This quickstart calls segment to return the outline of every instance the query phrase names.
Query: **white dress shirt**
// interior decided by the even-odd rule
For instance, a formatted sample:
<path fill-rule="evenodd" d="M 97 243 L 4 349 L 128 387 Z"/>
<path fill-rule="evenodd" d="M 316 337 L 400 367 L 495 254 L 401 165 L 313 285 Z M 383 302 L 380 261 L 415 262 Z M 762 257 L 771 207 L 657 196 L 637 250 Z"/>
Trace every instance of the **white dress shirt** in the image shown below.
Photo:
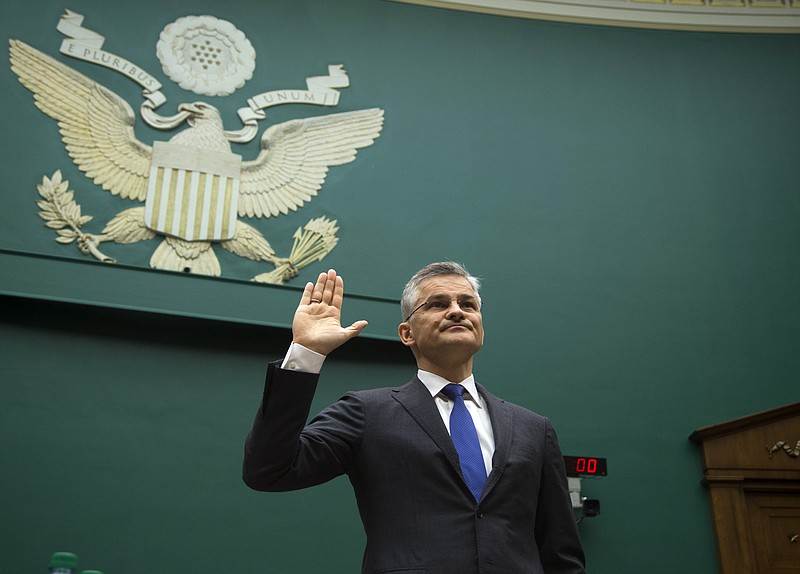
<path fill-rule="evenodd" d="M 495 447 L 493 432 L 488 411 L 482 398 L 477 391 L 474 378 L 471 374 L 466 380 L 455 383 L 463 385 L 466 390 L 464 394 L 465 404 L 473 420 L 479 440 L 486 470 L 488 476 L 492 469 L 492 459 Z M 292 342 L 286 355 L 281 365 L 282 369 L 318 374 L 326 357 L 296 343 Z M 452 382 L 432 373 L 419 369 L 417 375 L 418 377 L 434 399 L 436 406 L 449 433 L 449 421 L 453 403 L 445 394 L 441 392 L 445 385 Z"/>
<path fill-rule="evenodd" d="M 471 375 L 466 379 L 457 383 L 464 387 L 467 391 L 463 394 L 465 405 L 473 420 L 479 440 L 487 476 L 492 472 L 492 459 L 495 447 L 494 437 L 488 410 L 477 390 L 473 375 Z M 435 374 L 419 369 L 417 375 L 433 398 L 449 434 L 450 431 L 450 417 L 454 404 L 442 391 L 445 386 L 451 382 Z"/>

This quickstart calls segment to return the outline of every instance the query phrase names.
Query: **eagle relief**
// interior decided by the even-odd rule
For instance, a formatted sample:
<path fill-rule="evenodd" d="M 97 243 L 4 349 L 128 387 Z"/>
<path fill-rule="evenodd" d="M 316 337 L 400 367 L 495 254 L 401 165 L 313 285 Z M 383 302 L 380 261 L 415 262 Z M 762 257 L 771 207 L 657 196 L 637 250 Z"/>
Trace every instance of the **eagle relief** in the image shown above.
<path fill-rule="evenodd" d="M 102 253 L 100 245 L 108 241 L 123 244 L 161 238 L 149 262 L 153 268 L 217 276 L 223 273 L 214 250 L 215 245 L 242 257 L 271 264 L 274 269 L 253 276 L 255 282 L 282 283 L 296 276 L 301 268 L 325 257 L 336 244 L 337 221 L 320 216 L 296 231 L 290 255 L 279 258 L 259 229 L 241 220 L 275 217 L 297 210 L 311 200 L 321 188 L 330 167 L 354 161 L 358 149 L 372 145 L 383 127 L 383 110 L 376 108 L 292 120 L 271 126 L 262 133 L 258 155 L 249 161 L 232 151 L 231 144 L 251 141 L 258 133 L 265 107 L 288 103 L 338 106 L 339 88 L 349 87 L 349 80 L 341 65 L 328 66 L 328 75 L 306 78 L 307 90 L 274 90 L 249 98 L 238 114 L 244 126 L 238 130 L 226 130 L 217 107 L 202 101 L 180 103 L 174 116 L 161 116 L 155 110 L 166 102 L 159 82 L 141 67 L 101 49 L 105 38 L 82 26 L 83 16 L 67 10 L 56 28 L 67 37 L 60 48 L 63 54 L 113 69 L 145 88 L 139 114 L 148 125 L 161 130 L 179 129 L 168 141 L 140 142 L 134 134 L 135 111 L 122 97 L 69 66 L 19 40 L 10 39 L 10 62 L 21 83 L 33 93 L 36 107 L 57 122 L 66 150 L 77 167 L 105 192 L 144 204 L 124 210 L 109 220 L 100 233 L 90 234 L 81 229 L 92 217 L 84 215 L 59 170 L 38 185 L 40 214 L 61 244 L 76 243 L 81 252 L 107 262 L 115 261 Z M 201 95 L 230 95 L 252 78 L 256 54 L 245 35 L 228 22 L 209 16 L 188 16 L 169 24 L 161 33 L 156 52 L 166 75 L 185 89 Z"/>

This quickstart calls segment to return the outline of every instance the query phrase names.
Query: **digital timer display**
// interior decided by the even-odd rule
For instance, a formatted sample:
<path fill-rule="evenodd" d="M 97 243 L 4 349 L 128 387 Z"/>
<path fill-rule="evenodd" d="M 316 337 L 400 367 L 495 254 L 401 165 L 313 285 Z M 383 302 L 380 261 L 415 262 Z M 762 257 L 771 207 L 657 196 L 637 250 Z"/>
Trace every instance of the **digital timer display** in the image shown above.
<path fill-rule="evenodd" d="M 566 475 L 572 477 L 603 476 L 607 476 L 607 463 L 606 458 L 583 456 L 563 456 L 566 468 Z"/>

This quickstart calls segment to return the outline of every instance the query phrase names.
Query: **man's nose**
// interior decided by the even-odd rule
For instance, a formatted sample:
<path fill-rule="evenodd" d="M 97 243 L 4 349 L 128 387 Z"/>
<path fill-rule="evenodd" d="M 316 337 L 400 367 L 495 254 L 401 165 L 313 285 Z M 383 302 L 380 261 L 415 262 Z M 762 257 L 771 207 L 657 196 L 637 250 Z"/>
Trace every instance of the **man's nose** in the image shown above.
<path fill-rule="evenodd" d="M 446 314 L 446 318 L 456 318 L 454 317 L 464 318 L 466 315 L 464 311 L 460 306 L 457 300 L 451 300 Z"/>

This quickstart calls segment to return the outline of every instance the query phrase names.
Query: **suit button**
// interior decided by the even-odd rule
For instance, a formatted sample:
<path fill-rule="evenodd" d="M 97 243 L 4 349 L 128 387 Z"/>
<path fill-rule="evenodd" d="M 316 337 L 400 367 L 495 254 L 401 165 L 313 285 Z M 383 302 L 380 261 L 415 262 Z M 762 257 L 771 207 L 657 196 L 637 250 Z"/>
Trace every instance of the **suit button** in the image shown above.
<path fill-rule="evenodd" d="M 477 515 L 478 518 L 481 519 L 485 517 L 483 516 L 485 516 L 483 512 L 478 512 Z"/>

